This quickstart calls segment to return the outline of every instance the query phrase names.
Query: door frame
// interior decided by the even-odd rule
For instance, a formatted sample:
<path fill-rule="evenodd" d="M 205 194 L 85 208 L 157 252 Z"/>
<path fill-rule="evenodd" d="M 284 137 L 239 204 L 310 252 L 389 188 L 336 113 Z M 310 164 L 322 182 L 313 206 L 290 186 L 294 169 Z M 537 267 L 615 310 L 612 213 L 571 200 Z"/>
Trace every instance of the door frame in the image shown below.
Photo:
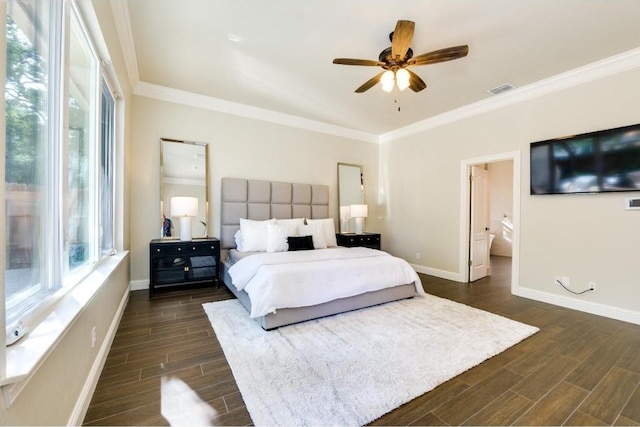
<path fill-rule="evenodd" d="M 512 151 L 481 157 L 462 160 L 460 171 L 460 235 L 459 270 L 463 283 L 469 283 L 469 271 L 470 225 L 471 193 L 470 176 L 471 166 L 474 166 L 503 161 L 512 161 L 513 175 L 512 189 L 513 193 L 512 220 L 513 224 L 512 247 L 511 293 L 516 295 L 519 288 L 519 261 L 520 253 L 519 249 L 520 237 L 520 211 L 521 189 L 521 151 Z"/>

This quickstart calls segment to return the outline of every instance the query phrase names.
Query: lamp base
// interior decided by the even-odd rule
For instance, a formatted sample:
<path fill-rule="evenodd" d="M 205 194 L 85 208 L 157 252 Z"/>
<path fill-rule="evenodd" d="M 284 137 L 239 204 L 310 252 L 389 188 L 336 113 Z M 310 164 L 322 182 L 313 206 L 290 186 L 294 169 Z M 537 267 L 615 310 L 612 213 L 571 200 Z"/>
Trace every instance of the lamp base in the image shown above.
<path fill-rule="evenodd" d="M 192 240 L 191 229 L 191 217 L 183 216 L 181 217 L 180 218 L 180 240 L 183 241 L 190 241 Z"/>
<path fill-rule="evenodd" d="M 363 234 L 364 228 L 364 218 L 363 218 L 357 217 L 359 218 L 355 218 L 355 229 L 356 227 L 355 233 L 358 234 Z"/>

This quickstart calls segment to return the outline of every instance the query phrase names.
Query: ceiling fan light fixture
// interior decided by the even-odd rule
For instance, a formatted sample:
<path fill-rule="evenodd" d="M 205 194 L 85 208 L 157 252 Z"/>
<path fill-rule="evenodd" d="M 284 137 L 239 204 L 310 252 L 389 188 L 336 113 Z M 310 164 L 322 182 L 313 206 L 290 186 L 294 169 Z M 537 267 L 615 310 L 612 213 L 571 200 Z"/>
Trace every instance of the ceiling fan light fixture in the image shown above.
<path fill-rule="evenodd" d="M 382 75 L 380 79 L 381 85 L 382 85 L 382 89 L 387 92 L 391 92 L 392 91 L 394 86 L 395 78 L 393 71 L 389 70 L 386 70 Z"/>
<path fill-rule="evenodd" d="M 404 90 L 409 87 L 410 83 L 410 76 L 409 72 L 405 69 L 401 68 L 396 71 L 396 82 L 398 87 L 401 91 Z"/>
<path fill-rule="evenodd" d="M 415 22 L 406 20 L 398 20 L 394 31 L 390 34 L 391 46 L 380 52 L 377 60 L 346 58 L 335 58 L 332 63 L 337 64 L 354 66 L 370 66 L 381 67 L 384 71 L 377 74 L 356 89 L 355 93 L 363 93 L 380 82 L 385 92 L 392 92 L 395 85 L 402 91 L 408 87 L 414 92 L 420 92 L 428 86 L 417 74 L 409 70 L 410 66 L 426 65 L 449 61 L 465 57 L 469 51 L 468 45 L 461 45 L 440 49 L 414 56 L 413 51 L 410 45 L 413 39 Z"/>

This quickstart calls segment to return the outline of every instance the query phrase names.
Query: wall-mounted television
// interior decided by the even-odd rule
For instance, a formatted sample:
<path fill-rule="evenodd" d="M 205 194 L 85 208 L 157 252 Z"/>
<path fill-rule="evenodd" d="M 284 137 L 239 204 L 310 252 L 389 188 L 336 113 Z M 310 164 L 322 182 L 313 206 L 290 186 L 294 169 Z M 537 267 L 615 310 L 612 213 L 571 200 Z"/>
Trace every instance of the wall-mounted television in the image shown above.
<path fill-rule="evenodd" d="M 593 193 L 627 191 L 640 191 L 640 124 L 530 143 L 530 190 L 532 195 L 545 194 Z"/>

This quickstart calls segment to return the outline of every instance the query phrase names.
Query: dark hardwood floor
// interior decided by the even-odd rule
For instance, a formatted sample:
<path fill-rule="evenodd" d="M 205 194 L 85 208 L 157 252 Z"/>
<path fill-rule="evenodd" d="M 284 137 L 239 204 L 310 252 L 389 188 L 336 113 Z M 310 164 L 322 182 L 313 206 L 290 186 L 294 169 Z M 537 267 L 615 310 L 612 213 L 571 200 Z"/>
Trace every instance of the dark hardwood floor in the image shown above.
<path fill-rule="evenodd" d="M 384 416 L 372 424 L 381 425 L 640 425 L 640 326 L 634 325 L 517 297 L 510 295 L 510 258 L 493 257 L 493 275 L 469 285 L 421 275 L 427 292 L 539 327 L 541 332 Z M 143 425 L 202 424 L 201 418 L 189 424 L 188 413 L 196 405 L 213 425 L 248 425 L 251 420 L 220 346 L 201 306 L 205 302 L 227 299 L 234 297 L 224 288 L 172 292 L 149 301 L 146 290 L 132 293 L 85 419 L 84 425 Z"/>

